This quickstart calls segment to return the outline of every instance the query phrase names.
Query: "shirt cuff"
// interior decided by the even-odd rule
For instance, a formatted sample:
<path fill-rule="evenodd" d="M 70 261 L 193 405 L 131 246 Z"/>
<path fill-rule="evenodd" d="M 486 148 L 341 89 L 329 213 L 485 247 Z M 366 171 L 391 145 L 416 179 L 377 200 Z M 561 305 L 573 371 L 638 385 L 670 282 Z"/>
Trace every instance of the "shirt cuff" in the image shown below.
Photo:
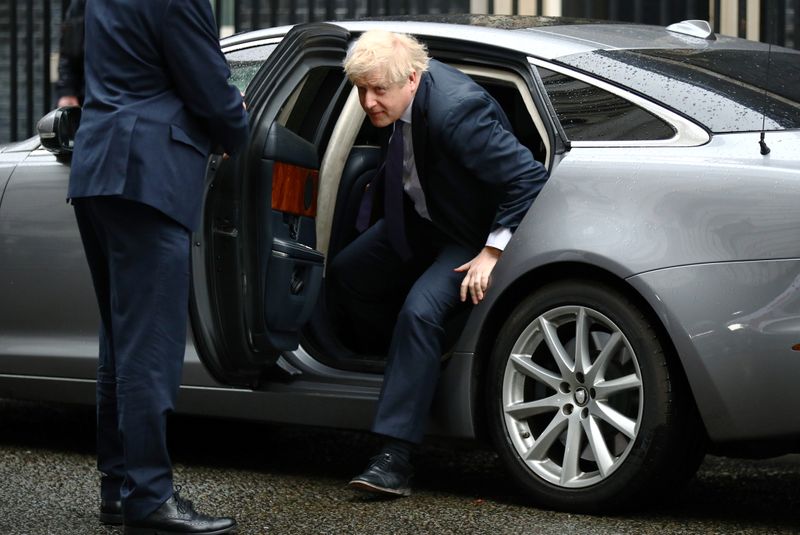
<path fill-rule="evenodd" d="M 486 246 L 490 246 L 498 249 L 503 251 L 510 240 L 512 236 L 512 231 L 505 227 L 500 227 L 489 235 L 486 242 Z"/>

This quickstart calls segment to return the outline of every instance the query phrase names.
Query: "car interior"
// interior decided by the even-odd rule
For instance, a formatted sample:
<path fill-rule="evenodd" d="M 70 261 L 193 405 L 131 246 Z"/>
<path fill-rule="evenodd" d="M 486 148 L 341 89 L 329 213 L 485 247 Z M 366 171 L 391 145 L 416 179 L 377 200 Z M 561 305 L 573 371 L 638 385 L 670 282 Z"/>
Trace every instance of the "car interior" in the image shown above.
<path fill-rule="evenodd" d="M 331 261 L 338 253 L 358 236 L 355 224 L 357 214 L 367 187 L 377 169 L 380 159 L 381 137 L 386 134 L 373 126 L 357 105 L 356 108 L 362 118 L 349 148 L 336 185 L 335 206 L 327 221 L 319 216 L 315 224 L 315 248 L 324 251 L 327 263 Z M 312 316 L 303 331 L 302 342 L 305 349 L 317 359 L 335 368 L 381 373 L 385 366 L 391 326 L 386 327 L 387 338 L 382 348 L 366 353 L 358 351 L 359 342 L 347 327 L 347 318 L 342 318 L 336 306 L 337 297 L 329 289 L 330 285 L 323 283 L 323 288 Z M 515 133 L 522 143 L 530 149 L 537 160 L 546 162 L 549 149 L 541 122 L 537 125 L 533 118 L 538 118 L 523 80 L 518 75 L 501 69 L 463 65 L 456 66 L 469 74 L 498 101 L 511 121 Z M 466 305 L 446 326 L 448 348 L 453 345 L 464 327 L 470 308 Z M 320 171 L 321 179 L 329 188 L 336 181 L 325 164 L 326 154 Z M 390 303 L 399 310 L 405 296 L 405 291 L 400 291 Z M 345 81 L 349 99 L 358 98 L 355 90 Z M 337 112 L 342 116 L 343 103 L 339 103 Z M 323 236 L 329 236 L 326 244 L 319 239 Z"/>

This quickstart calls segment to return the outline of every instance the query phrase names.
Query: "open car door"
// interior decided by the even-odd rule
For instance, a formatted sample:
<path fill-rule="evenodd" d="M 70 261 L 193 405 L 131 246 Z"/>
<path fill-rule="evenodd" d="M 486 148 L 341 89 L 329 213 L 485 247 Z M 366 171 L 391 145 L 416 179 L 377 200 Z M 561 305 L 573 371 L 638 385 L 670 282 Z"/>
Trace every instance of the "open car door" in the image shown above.
<path fill-rule="evenodd" d="M 316 250 L 315 223 L 319 164 L 349 86 L 341 67 L 350 34 L 338 26 L 327 24 L 305 24 L 291 29 L 247 87 L 247 100 L 251 123 L 251 140 L 245 153 L 228 161 L 212 161 L 208 170 L 208 184 L 202 231 L 195 238 L 193 250 L 193 281 L 192 322 L 199 356 L 216 380 L 229 384 L 256 387 L 266 370 L 273 366 L 282 352 L 298 348 L 300 328 L 308 321 L 319 297 L 325 256 Z"/>

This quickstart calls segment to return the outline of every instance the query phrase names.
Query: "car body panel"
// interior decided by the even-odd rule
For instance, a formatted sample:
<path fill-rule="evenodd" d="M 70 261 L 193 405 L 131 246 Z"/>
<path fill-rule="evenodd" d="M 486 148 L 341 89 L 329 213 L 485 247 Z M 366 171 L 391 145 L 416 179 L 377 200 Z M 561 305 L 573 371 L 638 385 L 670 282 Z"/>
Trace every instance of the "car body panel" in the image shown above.
<path fill-rule="evenodd" d="M 537 273 L 555 265 L 583 266 L 583 276 L 591 279 L 609 273 L 621 281 L 641 274 L 675 267 L 744 261 L 800 259 L 800 213 L 795 206 L 800 182 L 800 167 L 794 157 L 800 150 L 800 132 L 779 132 L 766 136 L 773 150 L 766 158 L 759 153 L 757 134 L 716 135 L 709 144 L 688 151 L 669 148 L 626 148 L 614 149 L 574 148 L 563 158 L 512 239 L 492 275 L 492 286 L 484 301 L 472 313 L 454 351 L 468 356 L 480 351 L 480 339 L 499 302 L 512 291 L 523 274 L 529 274 L 535 288 Z M 736 404 L 740 390 L 732 385 L 718 385 L 722 400 L 699 395 L 697 402 L 704 419 L 717 420 L 718 405 Z M 723 433 L 714 427 L 715 439 L 755 438 L 770 429 L 767 421 L 755 418 L 748 421 L 747 432 Z M 691 328 L 682 324 L 682 315 L 670 318 L 672 327 L 691 332 Z M 691 350 L 697 359 L 717 356 L 698 347 Z M 733 283 L 727 288 L 708 287 L 725 294 L 739 291 Z M 761 333 L 753 332 L 752 344 L 760 344 Z M 748 366 L 753 366 L 760 355 L 750 354 Z M 651 302 L 655 294 L 641 292 Z M 764 293 L 774 293 L 774 288 L 766 287 Z M 795 336 L 800 340 L 800 325 Z"/>
<path fill-rule="evenodd" d="M 89 273 L 72 207 L 67 202 L 68 160 L 39 149 L 28 152 L 32 143 L 26 143 L 26 152 L 6 152 L 0 156 L 0 169 L 15 169 L 0 207 L 0 304 L 0 374 L 36 375 L 47 369 L 47 376 L 95 380 L 99 318 Z M 187 347 L 184 383 L 189 384 L 220 386 L 210 378 L 197 357 L 190 334 Z M 54 306 L 42 307 L 43 302 Z"/>
<path fill-rule="evenodd" d="M 33 150 L 16 168 L 6 188 L 0 211 L 0 303 L 0 354 L 7 358 L 2 359 L 3 371 L 35 373 L 45 370 L 56 374 L 60 368 L 68 369 L 73 377 L 94 377 L 88 354 L 96 357 L 96 350 L 89 352 L 88 344 L 97 345 L 97 313 L 89 274 L 71 207 L 66 202 L 68 167 L 55 156 L 45 150 Z M 87 359 L 82 365 L 72 368 L 74 359 Z"/>
<path fill-rule="evenodd" d="M 28 153 L 32 148 L 27 148 L 23 151 L 18 150 L 20 146 L 25 147 L 25 143 L 17 143 L 0 147 L 0 205 L 2 205 L 3 198 L 8 182 L 18 163 L 24 160 L 28 155 Z M 33 148 L 38 146 L 38 138 L 33 138 L 37 140 Z"/>
<path fill-rule="evenodd" d="M 758 49 L 767 48 L 766 44 L 752 41 L 719 35 L 712 39 L 695 37 L 669 30 L 661 26 L 647 25 L 601 24 L 578 24 L 546 26 L 532 29 L 527 31 L 570 39 L 585 43 L 593 43 L 595 50 L 604 49 L 698 49 L 721 48 L 736 50 L 747 49 Z"/>
<path fill-rule="evenodd" d="M 0 149 L 0 154 L 4 154 L 5 156 L 0 157 L 0 161 L 20 161 L 20 158 L 24 159 L 30 151 L 34 150 L 40 146 L 41 142 L 38 136 L 3 145 Z M 13 156 L 14 153 L 25 153 L 22 157 L 18 156 Z"/>
<path fill-rule="evenodd" d="M 797 416 L 796 378 L 800 376 L 800 351 L 792 348 L 800 342 L 800 259 L 704 264 L 653 271 L 632 277 L 629 282 L 641 295 L 646 296 L 668 331 L 680 357 L 710 438 L 716 441 L 750 440 L 759 437 L 788 437 L 800 435 L 800 420 Z"/>
<path fill-rule="evenodd" d="M 550 264 L 570 262 L 595 266 L 622 279 L 647 271 L 697 263 L 800 258 L 800 242 L 797 238 L 800 219 L 795 197 L 800 180 L 800 164 L 793 158 L 800 150 L 800 132 L 770 133 L 767 140 L 774 149 L 766 159 L 758 153 L 758 134 L 716 135 L 709 144 L 689 151 L 669 148 L 575 148 L 562 159 L 512 239 L 493 273 L 492 289 L 483 304 L 483 317 L 489 314 L 494 303 L 519 276 Z M 475 333 L 480 332 L 480 315 L 474 313 L 457 350 L 466 352 L 474 349 Z M 729 194 L 734 187 L 737 195 Z"/>

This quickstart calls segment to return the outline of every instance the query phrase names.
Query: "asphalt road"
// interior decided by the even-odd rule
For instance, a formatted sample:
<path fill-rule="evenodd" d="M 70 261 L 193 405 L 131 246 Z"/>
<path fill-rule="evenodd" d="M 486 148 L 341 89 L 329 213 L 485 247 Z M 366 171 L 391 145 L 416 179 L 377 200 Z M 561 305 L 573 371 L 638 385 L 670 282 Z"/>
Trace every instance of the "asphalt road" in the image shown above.
<path fill-rule="evenodd" d="M 343 488 L 349 477 L 360 471 L 375 446 L 373 437 L 360 433 L 191 418 L 174 418 L 171 427 L 171 449 L 175 463 L 176 480 L 200 510 L 236 516 L 240 524 L 239 535 L 260 534 L 560 534 L 771 534 L 800 533 L 800 455 L 760 461 L 746 461 L 707 457 L 698 474 L 674 502 L 624 516 L 591 516 L 559 513 L 535 508 L 509 483 L 491 452 L 457 449 L 445 444 L 427 445 L 418 455 L 415 495 L 399 501 L 367 498 Z M 99 526 L 96 520 L 98 476 L 94 468 L 94 429 L 92 408 L 20 403 L 0 400 L 0 535 L 55 535 L 122 534 L 122 529 Z"/>

